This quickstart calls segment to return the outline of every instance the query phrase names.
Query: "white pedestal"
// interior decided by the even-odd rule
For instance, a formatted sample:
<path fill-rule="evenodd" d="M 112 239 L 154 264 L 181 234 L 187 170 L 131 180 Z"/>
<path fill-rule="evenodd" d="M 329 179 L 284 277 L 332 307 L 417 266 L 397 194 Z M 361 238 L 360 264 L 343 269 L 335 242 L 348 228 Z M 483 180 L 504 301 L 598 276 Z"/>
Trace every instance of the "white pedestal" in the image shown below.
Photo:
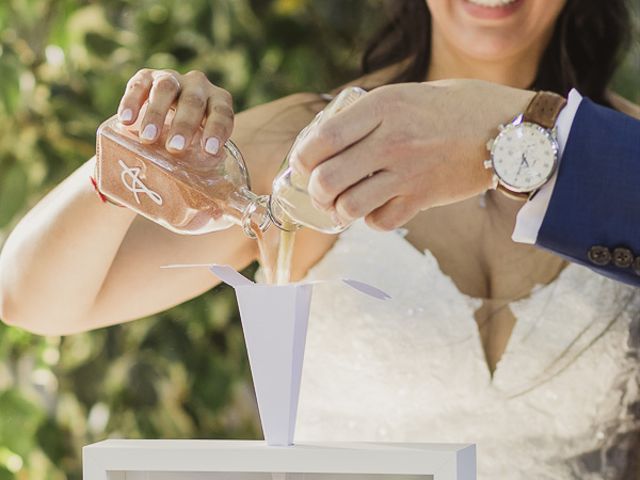
<path fill-rule="evenodd" d="M 286 447 L 268 446 L 262 441 L 176 440 L 109 440 L 83 447 L 83 480 L 456 480 L 476 480 L 476 461 L 475 444 L 413 444 L 391 443 L 304 443 Z"/>

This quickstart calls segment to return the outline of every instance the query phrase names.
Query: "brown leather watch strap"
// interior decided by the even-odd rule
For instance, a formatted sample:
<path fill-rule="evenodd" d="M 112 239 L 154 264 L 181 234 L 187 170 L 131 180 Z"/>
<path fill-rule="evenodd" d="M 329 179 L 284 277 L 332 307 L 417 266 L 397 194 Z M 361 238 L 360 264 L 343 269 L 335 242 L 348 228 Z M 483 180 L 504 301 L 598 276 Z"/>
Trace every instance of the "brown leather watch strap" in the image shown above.
<path fill-rule="evenodd" d="M 553 128 L 560 112 L 565 105 L 567 101 L 564 97 L 555 93 L 547 91 L 538 91 L 530 102 L 525 111 L 523 117 L 524 121 L 538 124 L 547 129 Z"/>
<path fill-rule="evenodd" d="M 539 91 L 533 97 L 522 116 L 523 121 L 537 124 L 546 129 L 550 129 L 554 128 L 558 115 L 567 102 L 565 98 L 555 93 L 547 91 Z M 498 183 L 495 188 L 502 193 L 510 198 L 525 201 L 533 197 L 538 190 L 537 189 L 532 192 L 518 192 L 511 190 L 500 183 Z"/>

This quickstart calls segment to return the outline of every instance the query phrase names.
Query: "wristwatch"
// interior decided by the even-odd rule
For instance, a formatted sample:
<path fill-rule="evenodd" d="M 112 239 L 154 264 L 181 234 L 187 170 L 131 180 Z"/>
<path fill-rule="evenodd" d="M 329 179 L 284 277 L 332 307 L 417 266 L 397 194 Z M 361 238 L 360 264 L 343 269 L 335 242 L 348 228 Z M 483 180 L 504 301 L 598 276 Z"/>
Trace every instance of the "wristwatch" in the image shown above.
<path fill-rule="evenodd" d="M 558 144 L 555 123 L 560 112 L 566 104 L 565 98 L 553 92 L 539 91 L 532 99 L 524 112 L 519 115 L 509 124 L 498 126 L 499 134 L 486 143 L 491 157 L 484 162 L 484 168 L 493 170 L 493 179 L 491 188 L 496 189 L 510 197 L 518 199 L 531 199 L 535 194 L 554 174 L 558 163 Z"/>

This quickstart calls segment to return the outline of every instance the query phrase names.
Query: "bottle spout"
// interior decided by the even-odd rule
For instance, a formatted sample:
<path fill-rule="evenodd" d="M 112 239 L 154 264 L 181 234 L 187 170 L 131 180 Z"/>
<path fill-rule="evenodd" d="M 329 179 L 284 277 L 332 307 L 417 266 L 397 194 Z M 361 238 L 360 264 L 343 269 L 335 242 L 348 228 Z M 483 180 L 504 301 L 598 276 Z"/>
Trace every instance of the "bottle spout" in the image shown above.
<path fill-rule="evenodd" d="M 272 222 L 271 218 L 268 211 L 268 195 L 262 195 L 258 196 L 245 187 L 231 193 L 227 199 L 228 215 L 237 223 L 242 227 L 243 231 L 249 238 L 256 239 L 260 233 L 266 231 Z"/>

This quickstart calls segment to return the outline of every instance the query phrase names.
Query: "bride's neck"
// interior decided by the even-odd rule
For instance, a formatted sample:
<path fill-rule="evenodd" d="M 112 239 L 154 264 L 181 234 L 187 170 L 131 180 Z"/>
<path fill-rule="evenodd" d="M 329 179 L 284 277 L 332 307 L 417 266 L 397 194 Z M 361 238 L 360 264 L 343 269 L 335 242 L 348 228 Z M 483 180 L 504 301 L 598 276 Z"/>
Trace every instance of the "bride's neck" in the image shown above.
<path fill-rule="evenodd" d="M 468 78 L 477 79 L 524 89 L 529 88 L 533 83 L 536 76 L 540 54 L 532 54 L 531 49 L 523 51 L 510 57 L 504 57 L 495 60 L 479 59 L 469 55 L 457 48 L 446 40 L 444 36 L 438 33 L 436 25 L 432 34 L 430 62 L 427 77 L 427 81 L 457 78 Z"/>

